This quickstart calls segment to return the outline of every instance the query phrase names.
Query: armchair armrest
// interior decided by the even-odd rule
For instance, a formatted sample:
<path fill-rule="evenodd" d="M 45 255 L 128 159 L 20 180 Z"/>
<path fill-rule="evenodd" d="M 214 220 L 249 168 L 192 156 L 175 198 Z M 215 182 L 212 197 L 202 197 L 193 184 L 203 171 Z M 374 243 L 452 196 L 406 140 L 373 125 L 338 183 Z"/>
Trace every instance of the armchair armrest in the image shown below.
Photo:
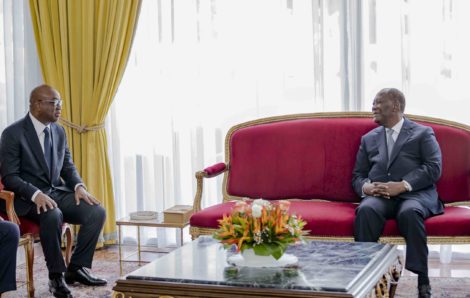
<path fill-rule="evenodd" d="M 10 221 L 20 226 L 20 222 L 14 209 L 14 203 L 13 205 L 14 197 L 14 193 L 10 191 L 2 190 L 0 192 L 0 199 L 3 199 L 5 202 L 6 211 L 9 221 Z"/>
<path fill-rule="evenodd" d="M 228 170 L 228 166 L 224 163 L 218 163 L 206 168 L 202 171 L 200 171 L 196 172 L 195 176 L 197 181 L 197 189 L 194 200 L 193 205 L 193 212 L 196 212 L 201 210 L 201 203 L 203 188 L 203 178 L 211 178 L 219 175 L 227 171 Z"/>
<path fill-rule="evenodd" d="M 205 177 L 209 178 L 214 177 L 224 172 L 226 172 L 225 171 L 227 167 L 225 163 L 218 163 L 216 164 L 211 166 L 204 169 L 203 172 L 206 173 L 207 176 Z"/>

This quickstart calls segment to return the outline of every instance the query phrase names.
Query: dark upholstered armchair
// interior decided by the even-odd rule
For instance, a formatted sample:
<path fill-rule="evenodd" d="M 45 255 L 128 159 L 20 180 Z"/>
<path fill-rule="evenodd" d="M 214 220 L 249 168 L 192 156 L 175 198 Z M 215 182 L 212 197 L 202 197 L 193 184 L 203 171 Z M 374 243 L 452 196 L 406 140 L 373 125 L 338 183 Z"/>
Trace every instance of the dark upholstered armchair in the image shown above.
<path fill-rule="evenodd" d="M 0 199 L 5 200 L 6 214 L 0 211 L 0 216 L 10 221 L 19 225 L 21 238 L 20 239 L 19 246 L 24 246 L 25 250 L 26 274 L 26 281 L 28 289 L 28 293 L 29 297 L 34 297 L 34 285 L 33 272 L 34 256 L 33 241 L 39 241 L 39 224 L 36 223 L 26 218 L 18 217 L 15 211 L 13 202 L 14 198 L 14 193 L 3 189 L 3 186 L 0 182 Z M 65 262 L 67 266 L 70 261 L 72 246 L 72 234 L 71 227 L 67 224 L 62 225 L 62 236 L 65 236 Z"/>

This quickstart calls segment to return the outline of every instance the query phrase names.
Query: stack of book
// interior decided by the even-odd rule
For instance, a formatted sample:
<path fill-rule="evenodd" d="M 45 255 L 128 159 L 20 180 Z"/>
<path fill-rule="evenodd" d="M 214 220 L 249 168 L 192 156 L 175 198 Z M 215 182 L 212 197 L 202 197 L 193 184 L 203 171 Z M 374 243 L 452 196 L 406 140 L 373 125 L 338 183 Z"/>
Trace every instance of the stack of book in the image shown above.
<path fill-rule="evenodd" d="M 193 211 L 193 207 L 189 205 L 176 205 L 172 207 L 167 209 L 163 211 L 164 218 L 164 222 L 167 223 L 188 223 Z"/>

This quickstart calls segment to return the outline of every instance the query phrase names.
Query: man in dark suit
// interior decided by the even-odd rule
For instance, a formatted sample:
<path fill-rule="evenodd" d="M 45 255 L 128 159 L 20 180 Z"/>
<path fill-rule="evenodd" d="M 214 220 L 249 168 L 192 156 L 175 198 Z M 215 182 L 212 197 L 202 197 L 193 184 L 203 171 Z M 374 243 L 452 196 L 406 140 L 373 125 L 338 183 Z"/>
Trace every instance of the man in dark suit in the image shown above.
<path fill-rule="evenodd" d="M 0 298 L 4 292 L 16 290 L 16 264 L 17 250 L 19 242 L 19 230 L 17 225 L 10 222 L 4 221 L 2 217 L 0 217 L 0 286 Z"/>
<path fill-rule="evenodd" d="M 428 217 L 443 213 L 443 206 L 438 197 L 435 184 L 441 175 L 441 152 L 432 128 L 420 125 L 404 117 L 405 99 L 401 91 L 392 88 L 381 90 L 374 99 L 372 108 L 374 121 L 381 126 L 374 129 L 362 137 L 353 174 L 352 184 L 356 193 L 363 198 L 357 210 L 354 226 L 355 240 L 360 241 L 374 242 L 378 240 L 383 230 L 386 220 L 392 218 L 396 218 L 401 235 L 406 239 L 406 261 L 405 268 L 418 274 L 418 285 L 419 297 L 431 297 L 431 288 L 429 282 L 427 260 L 428 255 L 427 238 L 424 221 Z"/>
<path fill-rule="evenodd" d="M 99 203 L 86 189 L 73 163 L 68 147 L 64 128 L 56 123 L 60 116 L 62 103 L 59 93 L 53 88 L 47 85 L 42 85 L 31 91 L 29 113 L 22 119 L 9 126 L 3 131 L 0 142 L 0 172 L 5 188 L 15 193 L 14 205 L 18 215 L 28 217 L 40 224 L 40 238 L 49 274 L 49 289 L 55 297 L 72 297 L 69 289 L 65 283 L 70 284 L 77 282 L 87 285 L 97 286 L 106 284 L 106 280 L 94 276 L 85 268 L 91 268 L 94 252 L 99 235 L 105 220 L 105 210 Z M 61 227 L 63 222 L 80 225 L 75 248 L 72 256 L 70 265 L 66 268 L 61 252 Z"/>

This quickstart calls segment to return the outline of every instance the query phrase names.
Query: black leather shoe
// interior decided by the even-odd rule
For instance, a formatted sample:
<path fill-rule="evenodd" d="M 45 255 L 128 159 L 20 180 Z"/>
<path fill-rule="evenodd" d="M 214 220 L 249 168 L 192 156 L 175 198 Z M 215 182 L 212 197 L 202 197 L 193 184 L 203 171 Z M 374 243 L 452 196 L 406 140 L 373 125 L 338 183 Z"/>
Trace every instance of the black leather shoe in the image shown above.
<path fill-rule="evenodd" d="M 61 298 L 71 298 L 73 297 L 70 290 L 64 282 L 64 278 L 65 277 L 62 276 L 55 278 L 49 280 L 49 291 L 54 297 Z"/>
<path fill-rule="evenodd" d="M 76 282 L 78 282 L 85 285 L 92 286 L 102 286 L 107 284 L 107 280 L 99 278 L 92 275 L 86 268 L 83 267 L 75 271 L 67 271 L 65 274 L 65 282 L 68 284 L 72 284 Z"/>
<path fill-rule="evenodd" d="M 431 286 L 428 284 L 424 284 L 426 285 L 419 285 L 418 288 L 418 292 L 419 298 L 430 298 L 432 297 Z"/>

